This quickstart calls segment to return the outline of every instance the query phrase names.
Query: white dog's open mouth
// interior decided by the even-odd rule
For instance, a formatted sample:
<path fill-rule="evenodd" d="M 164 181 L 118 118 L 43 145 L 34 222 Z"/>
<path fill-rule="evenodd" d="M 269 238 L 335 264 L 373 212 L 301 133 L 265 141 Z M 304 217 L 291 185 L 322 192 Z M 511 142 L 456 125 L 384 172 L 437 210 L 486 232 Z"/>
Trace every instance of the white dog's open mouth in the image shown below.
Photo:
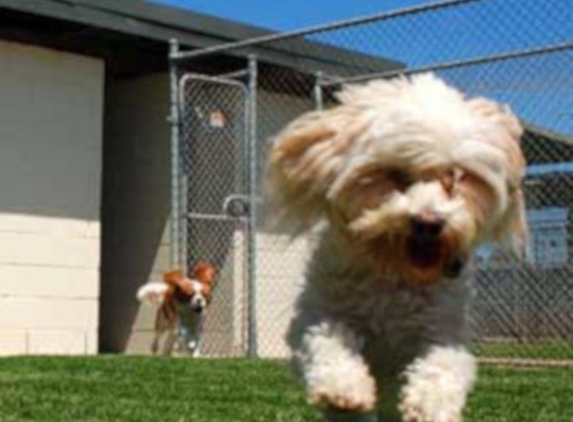
<path fill-rule="evenodd" d="M 411 265 L 421 268 L 429 268 L 437 266 L 441 263 L 441 243 L 439 239 L 435 238 L 429 238 L 413 236 L 408 240 L 406 247 L 406 254 Z"/>

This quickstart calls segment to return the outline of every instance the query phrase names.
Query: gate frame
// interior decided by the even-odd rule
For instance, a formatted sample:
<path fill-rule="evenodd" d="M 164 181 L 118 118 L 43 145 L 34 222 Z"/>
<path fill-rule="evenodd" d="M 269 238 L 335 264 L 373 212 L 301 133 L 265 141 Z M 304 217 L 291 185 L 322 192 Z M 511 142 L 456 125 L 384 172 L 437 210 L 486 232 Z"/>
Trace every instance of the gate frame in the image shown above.
<path fill-rule="evenodd" d="M 239 219 L 246 221 L 245 240 L 246 245 L 245 274 L 247 289 L 247 357 L 257 357 L 258 351 L 256 304 L 256 226 L 257 203 L 256 190 L 257 176 L 256 135 L 256 112 L 258 65 L 257 57 L 249 54 L 246 68 L 235 72 L 219 75 L 209 75 L 183 71 L 172 58 L 181 54 L 178 40 L 172 38 L 169 43 L 170 113 L 167 119 L 170 125 L 171 177 L 170 185 L 171 193 L 170 238 L 170 264 L 172 268 L 180 268 L 187 274 L 187 220 L 191 215 L 186 205 L 185 180 L 183 158 L 181 152 L 181 113 L 184 108 L 185 101 L 181 87 L 188 78 L 241 88 L 245 95 L 245 107 L 244 118 L 245 130 L 243 141 L 248 172 L 246 183 L 248 206 L 248 215 Z M 235 79 L 247 75 L 247 84 Z M 234 219 L 238 217 L 228 217 Z"/>

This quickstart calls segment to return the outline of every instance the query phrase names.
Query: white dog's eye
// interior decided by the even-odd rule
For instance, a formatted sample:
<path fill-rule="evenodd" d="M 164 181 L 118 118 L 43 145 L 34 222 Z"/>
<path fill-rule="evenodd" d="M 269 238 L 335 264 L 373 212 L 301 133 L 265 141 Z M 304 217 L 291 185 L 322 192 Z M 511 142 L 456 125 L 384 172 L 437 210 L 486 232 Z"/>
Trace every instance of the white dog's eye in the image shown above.
<path fill-rule="evenodd" d="M 393 169 L 387 172 L 387 176 L 390 181 L 394 183 L 399 190 L 404 190 L 412 184 L 412 178 L 409 173 L 404 170 L 400 169 Z"/>

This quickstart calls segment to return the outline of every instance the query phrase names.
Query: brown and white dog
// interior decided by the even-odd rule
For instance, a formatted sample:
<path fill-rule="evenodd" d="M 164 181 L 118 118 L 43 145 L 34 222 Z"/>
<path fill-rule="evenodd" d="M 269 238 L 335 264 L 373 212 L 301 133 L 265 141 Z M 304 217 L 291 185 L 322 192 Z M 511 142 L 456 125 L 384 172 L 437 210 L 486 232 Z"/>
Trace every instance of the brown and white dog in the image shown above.
<path fill-rule="evenodd" d="M 194 357 L 198 356 L 200 352 L 202 324 L 206 307 L 210 303 L 215 282 L 216 270 L 212 265 L 201 261 L 193 268 L 193 278 L 185 277 L 181 270 L 175 270 L 165 273 L 162 282 L 149 282 L 143 285 L 138 289 L 136 297 L 141 302 L 158 306 L 154 328 L 155 333 L 152 345 L 152 353 L 158 354 L 160 338 L 166 333 L 162 351 L 162 355 L 171 355 L 177 342 L 177 350 L 190 354 Z"/>

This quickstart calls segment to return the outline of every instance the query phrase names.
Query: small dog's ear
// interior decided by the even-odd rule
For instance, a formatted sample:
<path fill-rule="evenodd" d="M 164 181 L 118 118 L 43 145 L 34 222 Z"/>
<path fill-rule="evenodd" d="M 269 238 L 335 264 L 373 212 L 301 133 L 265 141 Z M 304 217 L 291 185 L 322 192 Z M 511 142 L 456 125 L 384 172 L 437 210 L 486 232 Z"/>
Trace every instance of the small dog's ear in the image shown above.
<path fill-rule="evenodd" d="M 321 218 L 325 208 L 326 195 L 330 186 L 343 167 L 344 154 L 349 150 L 354 136 L 358 131 L 357 119 L 351 119 L 352 113 L 342 105 L 330 110 L 310 112 L 298 118 L 284 128 L 275 138 L 270 152 L 267 182 L 267 194 L 270 200 L 271 209 L 269 213 L 274 223 L 296 234 L 309 228 Z"/>
<path fill-rule="evenodd" d="M 165 273 L 164 272 L 163 279 L 167 284 L 174 285 L 178 285 L 178 284 L 184 277 L 183 273 L 180 269 L 176 269 Z"/>
<path fill-rule="evenodd" d="M 193 273 L 195 278 L 203 283 L 209 284 L 210 285 L 214 284 L 216 273 L 215 267 L 208 263 L 204 262 L 200 262 L 193 268 Z"/>

